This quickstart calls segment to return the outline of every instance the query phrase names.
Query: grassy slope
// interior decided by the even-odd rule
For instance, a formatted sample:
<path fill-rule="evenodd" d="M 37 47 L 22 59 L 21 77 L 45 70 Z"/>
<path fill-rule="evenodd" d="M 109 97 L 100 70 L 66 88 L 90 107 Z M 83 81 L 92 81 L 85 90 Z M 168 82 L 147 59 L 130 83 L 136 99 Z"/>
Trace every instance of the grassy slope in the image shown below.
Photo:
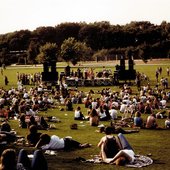
<path fill-rule="evenodd" d="M 131 169 L 133 168 L 116 167 L 112 165 L 96 164 L 87 164 L 71 162 L 71 160 L 75 158 L 80 156 L 86 158 L 90 158 L 91 156 L 99 153 L 99 149 L 96 146 L 98 142 L 103 135 L 94 131 L 99 128 L 89 126 L 89 122 L 74 121 L 73 118 L 74 113 L 72 112 L 61 111 L 57 108 L 58 109 L 50 110 L 46 113 L 43 112 L 39 114 L 46 115 L 46 114 L 55 116 L 61 119 L 61 123 L 55 123 L 57 130 L 43 131 L 41 132 L 49 133 L 50 135 L 55 134 L 61 137 L 67 136 L 71 136 L 75 139 L 81 142 L 88 142 L 92 143 L 93 147 L 80 150 L 73 151 L 67 152 L 58 152 L 58 156 L 47 156 L 48 161 L 50 170 L 63 169 L 111 169 L 115 168 L 119 170 L 124 169 Z M 169 159 L 170 148 L 169 144 L 170 134 L 168 130 L 161 130 L 157 131 L 151 130 L 140 130 L 140 132 L 136 134 L 130 134 L 126 135 L 126 136 L 130 143 L 134 148 L 136 153 L 146 155 L 151 152 L 154 164 L 143 169 L 160 170 L 168 170 L 170 166 L 170 157 Z M 29 68 L 17 69 L 13 68 L 8 69 L 4 71 L 4 75 L 7 75 L 10 82 L 8 87 L 4 87 L 4 81 L 1 75 L 0 82 L 0 87 L 8 88 L 16 86 L 16 73 L 17 71 L 21 72 L 25 72 L 29 73 L 42 71 L 42 68 Z M 146 73 L 150 78 L 154 84 L 155 76 L 155 70 L 160 65 L 151 65 L 153 66 L 147 65 L 135 65 L 136 70 L 142 72 Z M 18 122 L 15 120 L 10 120 L 11 126 L 17 131 L 19 135 L 22 135 L 26 136 L 28 132 L 27 130 L 21 129 L 18 128 Z M 82 87 L 81 90 L 88 91 L 92 88 L 95 92 L 104 87 Z M 78 125 L 78 130 L 70 130 L 69 125 L 76 122 Z M 163 76 L 167 75 L 166 74 L 165 69 L 170 63 L 168 60 L 166 65 L 162 65 L 163 71 Z M 84 114 L 86 114 L 86 110 L 82 104 L 81 106 L 82 110 Z M 118 87 L 112 86 L 111 89 L 114 90 L 119 90 Z M 164 120 L 159 120 L 159 124 L 163 126 Z M 109 125 L 109 122 L 101 122 L 106 125 Z M 133 90 L 136 94 L 136 87 L 133 87 Z M 146 115 L 143 115 L 144 120 L 146 117 Z M 63 71 L 62 67 L 61 69 L 57 71 Z M 100 68 L 98 69 L 96 68 L 97 72 Z M 74 104 L 74 109 L 76 106 Z"/>

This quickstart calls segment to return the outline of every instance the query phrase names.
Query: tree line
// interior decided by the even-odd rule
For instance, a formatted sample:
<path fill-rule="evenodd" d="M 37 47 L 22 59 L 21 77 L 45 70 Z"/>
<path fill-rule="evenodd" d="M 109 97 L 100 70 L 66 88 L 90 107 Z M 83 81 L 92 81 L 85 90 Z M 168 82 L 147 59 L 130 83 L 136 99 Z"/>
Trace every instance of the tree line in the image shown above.
<path fill-rule="evenodd" d="M 134 59 L 141 59 L 146 62 L 148 59 L 157 58 L 170 58 L 170 23 L 164 21 L 159 25 L 155 25 L 147 21 L 137 22 L 132 22 L 128 24 L 124 25 L 112 25 L 108 22 L 104 21 L 103 22 L 85 23 L 62 23 L 53 27 L 52 26 L 46 27 L 39 27 L 32 31 L 26 30 L 22 30 L 8 33 L 0 35 L 0 64 L 5 63 L 6 65 L 15 63 L 22 64 L 24 63 L 29 64 L 41 63 L 52 58 L 53 60 L 71 62 L 75 65 L 78 61 L 101 60 L 113 60 L 123 55 L 127 58 L 132 55 Z"/>

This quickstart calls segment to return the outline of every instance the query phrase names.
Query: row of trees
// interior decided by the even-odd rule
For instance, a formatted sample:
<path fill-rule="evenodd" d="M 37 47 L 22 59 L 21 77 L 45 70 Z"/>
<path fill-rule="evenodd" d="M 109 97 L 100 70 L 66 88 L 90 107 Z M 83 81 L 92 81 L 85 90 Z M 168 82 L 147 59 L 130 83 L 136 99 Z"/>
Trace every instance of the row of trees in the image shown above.
<path fill-rule="evenodd" d="M 16 31 L 11 33 L 0 35 L 0 63 L 4 63 L 8 64 L 15 63 L 20 63 L 24 62 L 29 64 L 38 63 L 36 62 L 42 63 L 45 59 L 49 59 L 48 56 L 54 58 L 59 61 L 70 61 L 74 64 L 81 60 L 103 60 L 114 59 L 118 56 L 123 55 L 126 57 L 131 56 L 135 59 L 142 59 L 146 61 L 151 58 L 166 58 L 170 56 L 170 24 L 164 21 L 159 25 L 155 25 L 146 21 L 141 22 L 132 22 L 128 24 L 120 26 L 121 25 L 112 25 L 108 22 L 99 22 L 87 24 L 85 23 L 63 23 L 58 25 L 54 27 L 39 27 L 33 31 L 25 30 Z"/>

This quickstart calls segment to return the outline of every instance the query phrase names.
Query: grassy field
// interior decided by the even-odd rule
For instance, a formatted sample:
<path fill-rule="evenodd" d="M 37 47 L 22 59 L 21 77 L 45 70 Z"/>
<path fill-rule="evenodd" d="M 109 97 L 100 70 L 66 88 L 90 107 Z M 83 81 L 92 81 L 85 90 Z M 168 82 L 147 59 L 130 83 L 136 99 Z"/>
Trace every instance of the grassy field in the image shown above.
<path fill-rule="evenodd" d="M 43 112 L 38 113 L 41 115 L 55 116 L 61 120 L 60 124 L 55 122 L 56 130 L 40 131 L 52 135 L 54 134 L 60 136 L 60 137 L 71 136 L 75 139 L 83 143 L 88 142 L 92 144 L 92 147 L 80 150 L 71 151 L 67 152 L 59 151 L 56 156 L 46 156 L 48 161 L 49 170 L 66 169 L 92 169 L 97 170 L 101 169 L 103 170 L 107 169 L 107 170 L 115 168 L 119 170 L 128 169 L 132 169 L 134 168 L 120 167 L 113 165 L 99 164 L 95 164 L 76 162 L 72 160 L 78 157 L 82 157 L 86 159 L 92 158 L 94 155 L 99 154 L 99 148 L 96 146 L 100 139 L 104 134 L 99 133 L 95 132 L 99 128 L 90 126 L 88 121 L 76 121 L 73 119 L 74 115 L 74 112 L 64 111 L 60 111 L 60 106 L 57 108 L 48 110 L 47 113 Z M 129 134 L 125 135 L 128 140 L 134 149 L 136 154 L 140 154 L 144 155 L 151 154 L 151 157 L 154 161 L 153 165 L 146 167 L 140 169 L 153 170 L 170 170 L 170 130 L 151 130 L 141 129 L 139 133 Z M 18 67 L 8 67 L 4 72 L 3 76 L 0 74 L 0 87 L 7 88 L 16 87 L 16 76 L 17 72 L 24 73 L 29 73 L 42 72 L 42 67 L 39 66 L 35 67 Z M 145 73 L 150 78 L 152 88 L 155 84 L 155 72 L 157 68 L 161 66 L 163 69 L 162 77 L 166 77 L 166 70 L 167 66 L 170 66 L 170 59 L 165 61 L 153 62 L 148 62 L 147 64 L 141 63 L 136 63 L 135 68 L 137 71 Z M 111 67 L 112 63 L 101 63 L 97 64 L 81 63 L 81 67 L 90 67 L 95 65 L 95 70 L 96 72 L 101 70 L 103 66 L 110 69 L 114 70 L 115 62 Z M 18 128 L 18 120 L 10 120 L 9 122 L 14 129 L 19 133 L 17 134 L 25 136 L 28 134 L 28 130 Z M 87 92 L 92 88 L 95 92 L 106 87 L 79 87 L 79 89 Z M 78 130 L 71 130 L 69 126 L 73 123 L 78 123 Z M 4 74 L 8 77 L 9 81 L 9 85 L 4 87 Z M 58 64 L 59 68 L 56 68 L 58 72 L 64 71 L 63 64 Z M 119 91 L 120 90 L 118 86 L 111 86 L 110 88 L 115 91 Z M 82 111 L 86 116 L 87 111 L 82 103 L 81 105 Z M 160 126 L 164 126 L 164 119 L 159 119 L 158 122 Z M 133 94 L 137 94 L 137 90 L 136 86 L 132 86 Z M 111 123 L 106 121 L 101 123 L 105 125 L 109 125 Z M 33 148 L 24 147 L 27 150 L 32 150 Z M 144 121 L 147 115 L 143 115 Z M 75 70 L 78 68 L 74 67 L 73 69 Z M 97 93 L 93 95 L 96 97 Z M 76 108 L 77 104 L 73 106 Z M 170 77 L 169 80 L 170 83 Z"/>

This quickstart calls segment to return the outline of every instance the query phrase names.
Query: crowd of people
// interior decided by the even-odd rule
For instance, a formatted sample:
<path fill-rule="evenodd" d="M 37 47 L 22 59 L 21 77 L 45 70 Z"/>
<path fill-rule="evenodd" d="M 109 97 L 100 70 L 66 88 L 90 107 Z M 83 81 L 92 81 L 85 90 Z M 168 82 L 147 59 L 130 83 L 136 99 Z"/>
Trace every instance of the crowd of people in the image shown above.
<path fill-rule="evenodd" d="M 46 150 L 50 149 L 55 150 L 61 149 L 82 148 L 90 147 L 91 145 L 87 143 L 82 144 L 79 142 L 70 138 L 61 138 L 55 135 L 50 136 L 47 134 L 43 134 L 37 131 L 40 130 L 48 130 L 50 127 L 49 122 L 57 121 L 51 116 L 48 115 L 45 117 L 38 113 L 42 111 L 47 111 L 50 109 L 60 108 L 61 111 L 71 111 L 73 114 L 73 119 L 76 121 L 89 121 L 89 126 L 99 126 L 103 121 L 111 122 L 111 126 L 104 128 L 102 132 L 106 132 L 106 136 L 102 138 L 98 145 L 101 149 L 101 156 L 104 162 L 109 163 L 113 162 L 117 164 L 116 161 L 123 157 L 124 162 L 134 162 L 134 151 L 122 134 L 127 132 L 122 128 L 127 126 L 131 128 L 161 129 L 170 129 L 170 111 L 167 110 L 167 105 L 170 100 L 170 93 L 168 90 L 168 82 L 166 86 L 162 84 L 156 84 L 155 87 L 151 86 L 149 82 L 144 85 L 140 85 L 139 94 L 134 94 L 131 86 L 126 83 L 120 88 L 120 91 L 114 91 L 110 88 L 104 88 L 100 91 L 95 92 L 92 88 L 88 93 L 81 90 L 73 90 L 68 88 L 67 84 L 61 82 L 60 86 L 49 90 L 47 89 L 45 84 L 39 82 L 37 86 L 32 87 L 28 89 L 24 86 L 23 81 L 28 81 L 22 77 L 32 78 L 27 75 L 18 73 L 17 78 L 18 81 L 17 88 L 9 88 L 11 89 L 0 88 L 0 116 L 8 128 L 3 129 L 4 125 L 1 125 L 0 142 L 5 142 L 9 143 L 17 141 L 18 137 L 13 131 L 12 133 L 8 120 L 13 119 L 19 120 L 18 127 L 27 129 L 29 133 L 26 137 L 28 146 L 35 147 L 42 158 L 42 153 L 39 153 L 39 149 Z M 6 169 L 6 156 L 13 157 L 15 161 L 11 164 L 18 166 L 16 162 L 16 154 L 12 149 L 2 152 L 0 169 Z M 113 138 L 113 133 L 119 134 L 119 142 L 115 139 L 115 153 L 107 153 L 110 149 L 105 148 L 106 138 Z M 160 127 L 156 120 L 165 118 L 165 123 L 164 127 Z M 82 113 L 82 107 L 86 108 L 86 112 Z M 144 115 L 147 115 L 147 119 L 143 119 Z M 159 75 L 161 75 L 160 67 L 159 69 Z M 75 108 L 73 105 L 79 105 Z M 46 170 L 48 165 L 44 166 Z M 168 70 L 167 75 L 169 76 Z"/>
<path fill-rule="evenodd" d="M 86 79 L 102 78 L 108 78 L 112 73 L 111 69 L 107 69 L 104 65 L 102 69 L 102 70 L 98 72 L 97 71 L 96 73 L 94 68 L 87 68 L 87 67 L 83 69 L 78 68 L 77 71 L 74 72 L 73 69 L 69 75 L 71 77 L 76 77 Z"/>
<path fill-rule="evenodd" d="M 17 72 L 17 79 L 18 83 L 21 83 L 23 85 L 36 85 L 40 83 L 42 79 L 42 76 L 40 72 L 32 74 L 29 74 Z"/>
<path fill-rule="evenodd" d="M 165 118 L 164 116 L 168 117 L 166 113 L 167 104 L 170 99 L 170 92 L 167 92 L 163 89 L 158 89 L 157 87 L 153 88 L 150 87 L 150 83 L 142 87 L 140 91 L 140 95 L 132 95 L 132 91 L 131 87 L 124 83 L 124 85 L 119 92 L 114 92 L 109 88 L 103 89 L 100 93 L 100 97 L 96 98 L 93 97 L 93 93 L 89 92 L 85 97 L 81 97 L 81 103 L 83 103 L 85 108 L 87 108 L 87 113 L 83 114 L 79 105 L 75 111 L 75 120 L 90 120 L 90 125 L 94 126 L 98 126 L 100 121 L 106 121 L 110 120 L 117 121 L 117 120 L 124 121 L 132 121 L 134 127 L 147 128 L 154 128 L 156 123 L 155 124 L 156 119 L 161 118 Z M 146 120 L 142 118 L 144 114 L 149 116 Z M 118 114 L 122 118 L 118 120 Z M 74 102 L 78 100 L 75 100 L 76 96 L 74 96 Z M 159 111 L 155 114 L 156 109 Z M 79 95 L 79 92 L 76 93 Z M 81 95 L 83 94 L 81 91 Z"/>

